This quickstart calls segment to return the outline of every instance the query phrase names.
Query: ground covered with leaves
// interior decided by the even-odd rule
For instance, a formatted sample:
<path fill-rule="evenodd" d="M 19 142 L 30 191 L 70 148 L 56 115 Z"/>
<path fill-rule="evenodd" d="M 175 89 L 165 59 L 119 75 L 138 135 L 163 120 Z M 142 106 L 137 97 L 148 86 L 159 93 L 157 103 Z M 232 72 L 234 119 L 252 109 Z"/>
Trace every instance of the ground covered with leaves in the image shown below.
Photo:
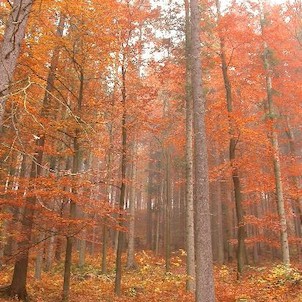
<path fill-rule="evenodd" d="M 136 270 L 125 270 L 123 278 L 123 296 L 119 298 L 113 295 L 114 271 L 113 259 L 110 259 L 108 266 L 108 274 L 102 274 L 99 259 L 87 259 L 87 264 L 81 268 L 73 266 L 70 301 L 86 301 L 120 302 L 133 301 L 144 302 L 148 301 L 171 302 L 194 302 L 193 296 L 185 292 L 186 277 L 185 272 L 185 260 L 181 253 L 175 254 L 172 260 L 172 267 L 171 272 L 165 274 L 165 265 L 164 260 L 147 252 L 139 252 L 136 257 L 138 265 Z M 295 302 L 302 301 L 302 266 L 295 265 L 289 270 L 279 264 L 254 267 L 247 267 L 245 275 L 237 282 L 236 270 L 235 266 L 215 266 L 215 273 L 217 302 L 268 302 L 272 301 L 289 302 Z M 32 302 L 49 302 L 60 301 L 60 296 L 62 285 L 63 264 L 57 264 L 50 272 L 44 273 L 41 281 L 35 280 L 30 272 L 28 284 L 28 291 Z M 8 284 L 13 268 L 7 268 L 0 274 L 0 285 Z M 4 298 L 0 298 L 0 302 L 11 301 Z"/>

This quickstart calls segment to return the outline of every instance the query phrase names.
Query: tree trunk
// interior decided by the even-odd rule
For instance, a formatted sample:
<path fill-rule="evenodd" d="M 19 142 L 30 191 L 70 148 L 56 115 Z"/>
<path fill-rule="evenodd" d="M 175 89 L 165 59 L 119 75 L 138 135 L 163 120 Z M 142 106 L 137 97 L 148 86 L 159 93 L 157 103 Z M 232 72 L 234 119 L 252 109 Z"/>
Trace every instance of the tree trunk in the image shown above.
<path fill-rule="evenodd" d="M 72 252 L 74 240 L 74 234 L 69 234 L 67 237 L 66 252 L 65 257 L 64 276 L 62 298 L 63 301 L 69 301 L 70 281 L 71 274 L 72 256 Z M 73 159 L 72 174 L 77 175 L 80 170 L 80 142 L 79 144 L 80 129 L 76 127 L 73 142 Z M 80 82 L 78 102 L 77 111 L 79 115 L 81 112 L 84 96 L 84 74 L 82 69 L 80 72 Z M 70 200 L 70 210 L 69 215 L 70 219 L 76 218 L 77 208 L 76 203 L 72 200 Z M 77 194 L 77 189 L 73 186 L 72 191 L 73 194 Z"/>
<path fill-rule="evenodd" d="M 230 136 L 229 147 L 229 156 L 232 172 L 232 178 L 234 190 L 235 205 L 237 220 L 237 226 L 238 230 L 237 235 L 237 265 L 238 277 L 240 277 L 246 263 L 245 259 L 247 258 L 246 251 L 245 243 L 246 233 L 246 228 L 244 224 L 244 212 L 242 204 L 241 182 L 238 169 L 235 164 L 236 156 L 236 148 L 237 142 L 234 137 L 234 128 L 232 118 L 230 115 L 233 111 L 233 100 L 231 84 L 229 77 L 228 70 L 228 65 L 226 59 L 224 38 L 220 36 L 220 54 L 222 71 L 225 89 L 226 97 L 227 109 L 229 116 L 229 132 Z M 220 1 L 216 0 L 217 13 L 219 22 L 221 17 L 220 8 Z"/>
<path fill-rule="evenodd" d="M 273 98 L 272 74 L 273 72 L 269 56 L 269 48 L 266 41 L 264 41 L 264 49 L 263 58 L 266 75 L 267 108 L 267 114 L 272 123 L 270 134 L 271 141 L 273 154 L 273 162 L 275 182 L 277 202 L 277 207 L 279 219 L 281 230 L 280 230 L 282 257 L 283 262 L 286 266 L 290 266 L 290 258 L 288 236 L 288 229 L 286 217 L 284 196 L 283 195 L 283 187 L 281 171 L 280 155 L 278 138 L 277 125 L 277 112 L 276 114 Z M 261 13 L 261 24 L 262 36 L 264 32 L 265 16 L 263 10 Z"/>
<path fill-rule="evenodd" d="M 166 171 L 165 187 L 166 191 L 165 206 L 165 268 L 166 272 L 170 272 L 171 243 L 171 200 L 172 196 L 171 187 L 171 158 L 170 151 L 166 150 Z"/>
<path fill-rule="evenodd" d="M 48 242 L 48 246 L 46 252 L 45 270 L 45 271 L 49 271 L 51 269 L 53 261 L 55 245 L 55 235 L 53 235 L 49 238 Z M 55 232 L 55 228 L 53 228 L 50 230 L 54 233 Z"/>
<path fill-rule="evenodd" d="M 21 43 L 24 37 L 27 23 L 30 12 L 34 1 L 32 0 L 14 0 L 12 5 L 12 9 L 7 21 L 3 39 L 1 43 L 0 50 L 0 118 L 0 129 L 2 129 L 3 119 L 4 114 L 5 110 L 5 105 L 7 97 L 9 92 L 20 51 L 21 47 Z"/>
<path fill-rule="evenodd" d="M 43 233 L 41 233 L 38 238 L 38 242 L 41 242 L 40 246 L 37 247 L 39 248 L 38 250 L 35 263 L 35 279 L 37 280 L 41 280 L 43 267 L 43 262 L 44 246 L 45 234 Z"/>
<path fill-rule="evenodd" d="M 186 250 L 187 254 L 186 263 L 186 268 L 187 276 L 186 287 L 187 291 L 192 292 L 195 290 L 195 262 L 194 239 L 194 211 L 193 188 L 193 119 L 192 98 L 191 75 L 190 46 L 190 14 L 189 1 L 187 0 L 185 1 L 186 17 Z"/>
<path fill-rule="evenodd" d="M 135 188 L 136 184 L 137 169 L 134 161 L 134 158 L 136 154 L 136 143 L 134 143 L 132 159 L 132 165 L 131 169 L 132 184 L 130 188 L 129 205 L 129 236 L 128 247 L 127 264 L 127 268 L 130 269 L 136 268 L 137 266 L 135 259 L 135 202 L 136 192 Z"/>
<path fill-rule="evenodd" d="M 13 297 L 17 297 L 22 300 L 26 300 L 27 298 L 26 284 L 29 258 L 29 250 L 31 246 L 31 239 L 33 226 L 34 214 L 34 207 L 36 203 L 36 196 L 25 198 L 24 210 L 21 223 L 23 232 L 25 237 L 23 241 L 19 245 L 20 254 L 14 265 L 14 271 L 12 280 L 11 284 L 8 289 L 9 296 Z M 30 179 L 36 179 L 41 175 L 43 154 L 43 149 L 45 142 L 45 136 L 42 134 L 36 143 L 37 149 L 31 166 Z M 34 183 L 29 190 L 34 190 Z"/>
<path fill-rule="evenodd" d="M 201 18 L 199 9 L 198 0 L 191 0 L 190 4 L 191 14 L 191 51 L 192 73 L 193 113 L 194 111 L 194 157 L 195 187 L 194 193 L 195 219 L 195 243 L 196 265 L 196 290 L 195 292 L 196 302 L 215 302 L 215 294 L 213 272 L 211 234 L 210 221 L 209 198 L 208 164 L 207 159 L 207 147 L 205 123 L 205 100 L 203 96 L 202 89 L 201 50 L 200 32 L 201 34 L 200 22 Z"/>
<path fill-rule="evenodd" d="M 107 238 L 108 236 L 108 232 L 106 224 L 106 221 L 104 221 L 104 223 L 102 231 L 102 266 L 101 271 L 102 269 L 102 274 L 106 274 L 107 272 L 107 246 L 108 242 Z"/>
<path fill-rule="evenodd" d="M 125 180 L 126 174 L 127 154 L 127 140 L 126 117 L 126 70 L 124 65 L 122 65 L 122 104 L 123 108 L 122 121 L 122 143 L 121 166 L 121 190 L 120 197 L 119 208 L 121 212 L 119 215 L 120 220 L 118 225 L 122 228 L 124 226 L 123 219 L 123 214 L 125 202 L 126 192 L 126 187 Z M 117 296 L 121 295 L 122 266 L 122 253 L 124 241 L 124 232 L 120 230 L 118 232 L 118 243 L 116 257 L 116 267 L 115 286 L 114 291 Z"/>

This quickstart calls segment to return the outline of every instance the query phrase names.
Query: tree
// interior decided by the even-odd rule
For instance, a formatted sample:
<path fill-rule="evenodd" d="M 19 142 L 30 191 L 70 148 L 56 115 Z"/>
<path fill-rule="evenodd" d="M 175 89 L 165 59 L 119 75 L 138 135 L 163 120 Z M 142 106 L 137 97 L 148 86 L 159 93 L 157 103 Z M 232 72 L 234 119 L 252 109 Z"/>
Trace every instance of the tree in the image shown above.
<path fill-rule="evenodd" d="M 231 168 L 232 179 L 233 183 L 236 214 L 237 218 L 237 228 L 238 226 L 237 237 L 238 242 L 237 249 L 237 263 L 238 277 L 243 271 L 244 265 L 247 259 L 245 243 L 246 233 L 246 228 L 244 224 L 244 212 L 242 202 L 241 184 L 239 172 L 235 162 L 236 158 L 236 149 L 238 141 L 237 141 L 235 136 L 234 121 L 232 117 L 233 109 L 233 103 L 232 88 L 231 83 L 228 72 L 228 65 L 226 57 L 225 46 L 225 37 L 219 34 L 220 45 L 220 49 L 221 67 L 222 71 L 225 90 L 227 110 L 228 114 L 229 124 L 229 157 Z M 216 0 L 217 14 L 217 21 L 220 22 L 221 16 L 220 1 Z"/>
<path fill-rule="evenodd" d="M 186 285 L 188 291 L 193 292 L 195 288 L 195 261 L 194 238 L 194 215 L 193 182 L 193 120 L 192 97 L 191 76 L 190 43 L 191 34 L 190 21 L 189 1 L 187 0 L 185 3 L 186 18 L 185 22 L 186 38 L 186 237 L 187 267 L 187 273 L 188 277 Z"/>
<path fill-rule="evenodd" d="M 13 3 L 9 2 L 11 6 L 11 11 L 7 21 L 4 36 L 0 46 L 0 114 L 0 129 L 2 126 L 5 109 L 6 100 L 12 84 L 14 72 L 17 65 L 17 62 L 21 48 L 21 44 L 25 34 L 27 22 L 34 2 L 34 0 L 14 0 Z"/>
<path fill-rule="evenodd" d="M 210 223 L 209 194 L 208 167 L 207 152 L 207 145 L 205 123 L 205 100 L 202 89 L 202 74 L 200 56 L 200 14 L 198 0 L 190 0 L 191 18 L 191 41 L 192 83 L 193 109 L 194 149 L 195 194 L 194 198 L 195 220 L 195 243 L 196 265 L 196 302 L 215 302 L 215 297 L 212 257 L 211 234 Z"/>
<path fill-rule="evenodd" d="M 288 230 L 285 207 L 285 203 L 284 198 L 282 177 L 281 172 L 280 154 L 276 118 L 277 120 L 277 114 L 274 103 L 273 99 L 272 68 L 270 60 L 270 49 L 265 39 L 264 41 L 264 49 L 263 58 L 265 71 L 266 73 L 265 78 L 266 82 L 267 104 L 267 116 L 271 123 L 270 136 L 273 152 L 273 158 L 274 174 L 276 190 L 277 206 L 281 230 L 280 228 L 282 255 L 283 263 L 288 266 L 290 265 L 289 243 L 288 238 Z M 261 24 L 262 36 L 264 33 L 264 25 L 266 21 L 264 13 L 263 8 L 261 10 Z M 259 5 L 263 5 L 262 3 Z"/>

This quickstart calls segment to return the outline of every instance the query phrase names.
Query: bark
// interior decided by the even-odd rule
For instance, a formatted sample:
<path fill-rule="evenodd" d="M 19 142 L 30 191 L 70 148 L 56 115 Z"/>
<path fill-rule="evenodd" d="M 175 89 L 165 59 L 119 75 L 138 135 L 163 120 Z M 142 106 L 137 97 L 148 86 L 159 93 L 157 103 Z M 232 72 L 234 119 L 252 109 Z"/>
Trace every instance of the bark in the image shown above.
<path fill-rule="evenodd" d="M 50 270 L 52 266 L 54 254 L 55 244 L 55 237 L 53 234 L 48 241 L 48 246 L 46 251 L 46 255 L 45 270 L 46 272 Z M 52 228 L 51 231 L 52 232 L 54 233 L 55 232 L 55 228 Z"/>
<path fill-rule="evenodd" d="M 294 200 L 294 204 L 292 205 L 293 209 L 296 214 L 294 218 L 294 223 L 296 232 L 296 236 L 301 237 L 302 235 L 302 198 L 300 197 L 299 197 Z M 288 117 L 286 117 L 286 124 L 287 122 L 286 129 L 286 134 L 288 138 L 289 144 L 290 155 L 294 157 L 300 156 L 297 153 L 295 143 L 295 137 L 292 129 L 290 125 Z M 301 182 L 301 178 L 300 176 L 297 176 L 293 177 L 293 182 L 295 186 L 299 191 L 302 187 Z M 300 260 L 301 256 L 301 248 L 299 244 L 297 244 L 297 250 L 299 258 Z"/>
<path fill-rule="evenodd" d="M 172 196 L 171 183 L 171 157 L 170 152 L 168 149 L 166 152 L 166 177 L 165 184 L 166 182 L 165 190 L 166 188 L 165 209 L 165 268 L 166 272 L 169 272 L 171 267 L 170 261 L 171 253 L 171 200 Z"/>
<path fill-rule="evenodd" d="M 154 175 L 152 161 L 153 163 L 154 156 L 152 152 L 152 146 L 150 143 L 150 151 L 149 168 L 148 166 L 149 171 L 148 176 L 148 189 L 147 210 L 146 229 L 146 242 L 147 248 L 151 250 L 152 248 L 152 222 L 153 218 L 152 207 L 152 202 L 154 186 Z"/>
<path fill-rule="evenodd" d="M 31 243 L 31 237 L 33 225 L 34 211 L 34 207 L 36 203 L 36 196 L 26 198 L 24 207 L 24 211 L 21 223 L 23 231 L 25 235 L 25 239 L 21 242 L 19 246 L 22 252 L 22 253 L 15 263 L 13 277 L 9 290 L 9 295 L 14 297 L 16 296 L 24 300 L 27 298 L 26 283 L 27 278 L 29 250 Z M 53 89 L 54 85 L 56 68 L 58 63 L 60 49 L 57 47 L 54 51 L 51 61 L 51 64 L 48 75 L 46 89 L 43 101 L 43 105 L 41 111 L 41 116 L 47 116 L 47 110 L 51 105 L 50 93 Z M 31 167 L 30 178 L 34 180 L 41 175 L 42 169 L 43 150 L 45 143 L 45 135 L 43 132 L 36 141 L 36 151 L 33 157 L 33 161 Z M 61 19 L 58 27 L 57 34 L 58 36 L 62 36 L 63 28 L 63 24 Z M 29 188 L 29 192 L 34 189 L 34 183 L 32 188 Z"/>
<path fill-rule="evenodd" d="M 218 262 L 220 265 L 224 263 L 224 254 L 223 237 L 222 216 L 221 193 L 221 187 L 219 182 L 218 181 L 214 181 L 210 183 L 210 196 L 212 216 L 212 234 L 213 250 L 214 260 Z"/>
<path fill-rule="evenodd" d="M 135 189 L 137 172 L 136 169 L 137 169 L 134 160 L 133 160 L 136 154 L 136 146 L 133 147 L 132 170 L 132 184 L 130 189 L 129 198 L 129 236 L 128 247 L 127 264 L 127 268 L 130 269 L 137 268 L 137 264 L 135 260 L 135 203 L 136 191 Z"/>
<path fill-rule="evenodd" d="M 127 140 L 126 117 L 126 70 L 124 64 L 122 67 L 122 104 L 123 108 L 122 121 L 122 144 L 121 167 L 121 180 L 122 178 L 121 187 L 121 191 L 120 195 L 119 208 L 121 212 L 119 215 L 120 220 L 119 223 L 120 228 L 124 227 L 123 218 L 123 214 L 125 202 L 126 192 L 126 187 L 125 180 L 126 174 L 127 154 Z M 124 241 L 124 232 L 120 230 L 118 232 L 118 243 L 116 257 L 116 267 L 115 286 L 114 291 L 117 296 L 121 295 L 122 266 L 122 252 Z"/>
<path fill-rule="evenodd" d="M 268 45 L 266 41 L 264 41 L 264 49 L 263 58 L 266 75 L 267 108 L 267 114 L 272 123 L 272 127 L 270 131 L 270 136 L 273 154 L 273 164 L 274 170 L 275 186 L 277 201 L 277 207 L 279 219 L 280 226 L 281 228 L 280 232 L 280 236 L 282 255 L 282 260 L 285 265 L 288 266 L 290 265 L 290 258 L 288 236 L 288 229 L 285 208 L 285 203 L 283 193 L 283 187 L 281 171 L 280 155 L 278 135 L 277 128 L 277 113 L 275 109 L 273 98 L 272 71 L 273 72 L 271 65 L 270 58 L 270 51 Z M 261 13 L 261 24 L 262 36 L 264 32 L 265 16 L 263 10 Z"/>
<path fill-rule="evenodd" d="M 9 296 L 13 297 L 17 297 L 22 300 L 27 300 L 27 294 L 26 285 L 28 268 L 29 258 L 29 250 L 31 246 L 31 239 L 33 227 L 34 213 L 34 207 L 36 203 L 36 196 L 31 197 L 26 197 L 25 201 L 24 210 L 21 223 L 24 236 L 23 241 L 19 245 L 20 255 L 16 261 L 14 267 L 13 278 L 8 290 Z M 45 136 L 42 134 L 36 143 L 37 149 L 31 167 L 30 178 L 32 179 L 32 183 L 29 191 L 35 190 L 34 180 L 41 175 L 42 170 L 41 166 L 43 157 L 43 149 L 45 142 Z"/>
<path fill-rule="evenodd" d="M 206 135 L 205 126 L 205 100 L 202 91 L 202 76 L 200 55 L 201 51 L 200 46 L 201 45 L 200 36 L 201 31 L 200 24 L 201 17 L 198 5 L 199 0 L 191 0 L 190 4 L 191 14 L 191 49 L 192 71 L 192 90 L 193 96 L 194 128 L 194 155 L 195 189 L 194 191 L 195 195 L 194 201 L 195 213 L 195 243 L 196 265 L 196 290 L 195 292 L 196 302 L 215 302 L 215 294 L 213 272 L 211 235 L 209 201 L 209 190 Z"/>
<path fill-rule="evenodd" d="M 35 264 L 35 279 L 37 280 L 41 280 L 42 275 L 43 263 L 44 245 L 45 244 L 41 244 L 41 246 L 39 246 L 39 249 L 37 253 Z M 39 235 L 38 240 L 39 242 L 43 242 L 45 238 L 45 233 L 44 235 L 43 233 Z"/>
<path fill-rule="evenodd" d="M 34 0 L 14 0 L 12 5 L 12 9 L 7 22 L 4 34 L 3 39 L 0 46 L 0 130 L 2 127 L 6 100 L 9 92 L 20 51 L 21 47 L 21 43 L 24 37 L 27 23 L 28 19 Z"/>
<path fill-rule="evenodd" d="M 69 234 L 67 237 L 66 249 L 64 271 L 64 276 L 62 298 L 63 301 L 69 301 L 70 283 L 71 272 L 72 258 L 72 253 L 74 241 L 74 234 Z M 79 139 L 80 133 L 80 128 L 76 128 L 73 140 L 73 159 L 72 174 L 76 175 L 79 173 L 81 165 L 80 162 L 81 158 L 80 153 L 81 152 L 80 147 L 80 143 Z M 84 74 L 82 69 L 80 72 L 80 82 L 77 111 L 77 114 L 80 115 L 83 103 L 84 95 Z M 76 218 L 77 210 L 77 204 L 72 200 L 70 200 L 70 207 L 69 216 L 71 220 Z M 72 190 L 73 195 L 77 194 L 77 190 L 74 186 Z"/>
<path fill-rule="evenodd" d="M 155 210 L 155 219 L 156 223 L 155 234 L 155 254 L 158 255 L 159 255 L 160 251 L 160 247 L 161 229 L 162 224 L 161 221 L 163 205 L 163 185 L 161 181 L 158 185 L 157 198 L 157 200 Z"/>
<path fill-rule="evenodd" d="M 104 221 L 104 223 L 102 231 L 102 266 L 101 271 L 102 269 L 102 274 L 106 274 L 107 272 L 107 258 L 106 260 L 107 252 L 107 247 L 108 241 L 107 236 L 108 238 L 108 232 L 106 224 L 106 221 Z"/>
<path fill-rule="evenodd" d="M 106 218 L 104 218 L 104 224 L 102 230 L 102 274 L 106 274 L 107 272 L 107 259 L 108 239 L 108 235 L 109 231 L 107 226 L 106 223 Z M 110 123 L 108 131 L 109 130 L 110 147 L 107 158 L 106 157 L 107 161 L 108 179 L 110 183 L 112 180 L 112 150 L 111 150 L 113 142 L 113 128 L 111 124 Z M 109 185 L 107 191 L 107 196 L 109 204 L 112 204 L 114 200 L 113 195 L 114 189 L 113 191 L 113 186 Z M 113 106 L 113 102 L 111 105 Z"/>
<path fill-rule="evenodd" d="M 86 238 L 85 240 L 84 238 L 79 241 L 79 267 L 83 267 L 85 265 L 86 251 Z M 84 235 L 85 237 L 85 234 Z"/>
<path fill-rule="evenodd" d="M 187 0 L 185 1 L 186 15 L 186 250 L 187 254 L 186 263 L 186 268 L 187 276 L 186 287 L 187 291 L 192 292 L 195 290 L 195 261 L 194 238 L 194 211 L 193 188 L 193 119 L 192 98 L 191 75 L 190 48 L 190 22 L 189 1 Z"/>

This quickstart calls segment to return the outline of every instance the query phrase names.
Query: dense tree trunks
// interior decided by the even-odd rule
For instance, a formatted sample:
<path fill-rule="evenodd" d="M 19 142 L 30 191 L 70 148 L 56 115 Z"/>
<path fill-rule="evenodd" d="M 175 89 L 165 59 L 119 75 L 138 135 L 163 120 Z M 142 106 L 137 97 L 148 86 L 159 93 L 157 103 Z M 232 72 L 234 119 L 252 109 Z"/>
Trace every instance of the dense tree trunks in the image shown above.
<path fill-rule="evenodd" d="M 217 231 L 217 242 L 218 254 L 218 258 L 217 260 L 219 264 L 223 264 L 225 259 L 224 250 L 224 245 L 223 226 L 223 217 L 222 202 L 221 189 L 221 185 L 219 181 L 217 184 L 217 189 L 219 194 L 216 196 L 218 197 L 215 202 L 216 210 Z"/>
<path fill-rule="evenodd" d="M 107 252 L 108 238 L 107 240 L 108 234 L 108 230 L 106 225 L 106 221 L 104 221 L 104 224 L 102 228 L 102 261 L 101 268 L 102 274 L 106 274 L 107 272 Z"/>
<path fill-rule="evenodd" d="M 45 270 L 46 272 L 50 270 L 52 266 L 53 262 L 55 246 L 55 241 L 56 237 L 54 234 L 55 232 L 55 228 L 52 228 L 51 231 L 53 233 L 49 239 L 48 238 L 48 242 L 46 250 L 45 268 Z"/>
<path fill-rule="evenodd" d="M 119 205 L 119 209 L 121 212 L 119 215 L 119 227 L 122 228 L 124 225 L 123 221 L 124 217 L 123 211 L 124 211 L 126 192 L 126 182 L 125 184 L 126 176 L 127 154 L 127 139 L 126 118 L 127 114 L 126 113 L 126 70 L 124 65 L 122 65 L 122 105 L 123 109 L 121 125 L 122 129 L 121 138 L 122 138 L 121 169 L 121 188 Z M 122 254 L 124 242 L 124 232 L 120 229 L 118 232 L 118 240 L 116 256 L 116 267 L 115 284 L 114 291 L 117 296 L 121 295 L 122 268 Z"/>
<path fill-rule="evenodd" d="M 85 263 L 86 255 L 86 240 L 87 239 L 83 238 L 79 240 L 79 267 L 84 267 Z M 85 236 L 85 230 L 83 236 L 84 238 Z"/>
<path fill-rule="evenodd" d="M 171 180 L 172 182 L 171 175 L 171 156 L 169 150 L 166 150 L 165 159 L 166 159 L 165 180 L 165 234 L 165 268 L 166 272 L 169 272 L 171 268 L 170 258 L 171 256 L 171 213 L 172 209 L 171 207 L 172 189 Z"/>
<path fill-rule="evenodd" d="M 214 260 L 219 264 L 223 264 L 224 262 L 224 254 L 223 235 L 222 216 L 221 193 L 221 189 L 220 184 L 218 181 L 214 181 L 210 183 L 210 197 L 211 205 L 212 221 L 211 219 L 212 231 L 213 252 Z"/>
<path fill-rule="evenodd" d="M 152 144 L 150 144 L 150 155 L 148 167 L 149 172 L 148 175 L 148 188 L 147 205 L 147 209 L 146 230 L 146 245 L 148 249 L 152 249 L 152 221 L 153 217 L 152 208 L 152 202 L 154 186 L 154 166 L 153 162 L 154 158 L 154 155 L 151 148 L 152 148 Z"/>
<path fill-rule="evenodd" d="M 64 276 L 62 298 L 63 301 L 69 301 L 70 283 L 71 271 L 72 257 L 72 253 L 74 241 L 74 235 L 76 235 L 72 233 L 67 235 L 66 242 L 66 249 L 64 271 Z M 76 129 L 75 129 L 73 141 L 73 150 L 72 173 L 76 177 L 80 171 L 81 163 L 80 135 L 80 129 L 78 125 Z M 79 76 L 80 80 L 79 93 L 77 101 L 77 114 L 80 116 L 84 98 L 84 74 L 81 68 Z M 75 201 L 71 199 L 70 201 L 69 218 L 72 220 L 76 218 L 77 212 L 77 205 Z M 77 193 L 77 189 L 74 185 L 72 188 L 72 192 L 75 196 Z"/>
<path fill-rule="evenodd" d="M 7 96 L 9 92 L 20 51 L 21 47 L 21 43 L 24 37 L 27 23 L 28 19 L 34 0 L 14 0 L 12 6 L 11 12 L 9 16 L 7 21 L 3 39 L 0 45 L 0 129 L 2 128 L 3 118 Z"/>
<path fill-rule="evenodd" d="M 11 249 L 12 237 L 8 235 L 10 226 L 10 221 L 6 220 L 2 220 L 4 221 L 0 221 L 0 268 L 1 270 L 3 264 L 5 254 L 8 254 L 10 257 L 12 253 Z M 16 156 L 12 156 L 12 159 L 9 168 L 8 174 L 3 182 L 3 192 L 1 192 L 5 197 L 7 200 L 10 196 L 11 195 L 7 192 L 12 189 L 14 185 L 13 177 L 18 177 L 18 175 L 13 175 L 15 174 L 14 169 L 14 165 L 18 164 L 17 163 Z M 9 207 L 7 207 L 2 211 L 7 213 L 11 212 L 14 213 L 15 211 L 16 210 Z"/>
<path fill-rule="evenodd" d="M 18 246 L 20 254 L 14 265 L 14 271 L 12 281 L 9 287 L 9 295 L 12 297 L 17 297 L 22 300 L 27 300 L 27 294 L 26 285 L 28 268 L 29 258 L 29 250 L 32 244 L 31 240 L 33 227 L 34 215 L 34 208 L 36 204 L 36 196 L 25 197 L 25 202 L 24 209 L 21 222 L 24 239 Z M 42 134 L 36 143 L 37 150 L 34 156 L 31 167 L 30 178 L 33 182 L 29 188 L 29 192 L 35 189 L 35 179 L 41 175 L 42 169 L 43 149 L 45 142 L 45 136 Z"/>
<path fill-rule="evenodd" d="M 301 237 L 302 235 L 302 198 L 300 197 L 299 197 L 294 200 L 293 201 L 293 206 L 292 204 L 294 214 L 295 214 L 293 218 L 294 220 L 295 233 L 297 237 Z M 286 117 L 286 134 L 288 138 L 289 144 L 290 155 L 293 157 L 299 157 L 295 144 L 295 137 L 289 121 L 288 117 Z M 302 186 L 301 183 L 301 176 L 294 176 L 293 179 L 294 186 L 295 186 L 297 190 L 300 190 Z M 301 259 L 301 247 L 299 243 L 297 245 L 297 251 L 300 261 Z"/>
<path fill-rule="evenodd" d="M 190 50 L 190 24 L 189 1 L 187 0 L 185 2 L 186 18 L 186 253 L 187 251 L 186 266 L 187 276 L 186 287 L 187 291 L 193 292 L 195 288 L 195 261 L 194 238 L 194 211 L 193 188 L 193 117 L 192 100 L 191 73 Z"/>
<path fill-rule="evenodd" d="M 228 182 L 225 180 L 223 180 L 220 185 L 221 186 L 220 190 L 223 197 L 224 195 L 224 202 L 222 205 L 223 225 L 224 229 L 223 236 L 225 238 L 224 243 L 224 253 L 226 262 L 230 262 L 233 261 L 234 257 L 234 249 L 233 244 L 230 243 L 230 239 L 234 238 L 233 223 L 233 209 L 231 199 L 232 201 L 231 193 Z"/>
<path fill-rule="evenodd" d="M 45 235 L 44 233 L 41 233 L 38 238 L 38 242 L 42 242 L 38 248 L 37 255 L 36 254 L 35 269 L 35 279 L 40 280 L 41 280 L 43 267 L 44 246 Z"/>
<path fill-rule="evenodd" d="M 233 111 L 233 101 L 231 83 L 229 77 L 227 60 L 226 62 L 225 43 L 224 38 L 220 36 L 220 55 L 222 72 L 224 83 L 226 98 L 227 109 L 229 116 L 229 133 L 230 137 L 229 146 L 229 158 L 231 166 L 232 172 L 232 178 L 234 190 L 235 207 L 236 211 L 237 221 L 237 242 L 238 240 L 237 249 L 237 264 L 238 278 L 243 271 L 247 256 L 246 251 L 245 242 L 246 232 L 246 228 L 244 224 L 244 210 L 242 205 L 242 201 L 241 184 L 239 172 L 235 162 L 236 160 L 236 149 L 237 141 L 233 136 L 235 131 L 231 115 Z M 219 21 L 221 17 L 220 12 L 220 1 L 216 0 L 217 12 Z"/>
<path fill-rule="evenodd" d="M 163 190 L 161 182 L 158 186 L 157 198 L 157 202 L 155 210 L 155 219 L 156 223 L 155 232 L 155 254 L 158 255 L 159 255 L 160 249 L 160 243 L 161 225 L 161 221 L 163 205 L 162 201 L 163 199 Z"/>
<path fill-rule="evenodd" d="M 72 231 L 71 233 L 67 235 L 66 242 L 66 249 L 64 267 L 64 279 L 63 284 L 62 301 L 69 301 L 70 283 L 71 272 L 72 258 L 72 253 L 74 242 L 74 235 Z M 79 135 L 79 131 L 77 128 L 73 142 L 73 146 L 74 150 L 72 170 L 72 174 L 76 176 L 78 175 L 80 164 L 80 154 Z M 69 218 L 72 220 L 76 218 L 77 210 L 77 205 L 74 200 L 70 200 Z M 77 191 L 75 187 L 72 188 L 72 193 L 77 195 Z"/>
<path fill-rule="evenodd" d="M 28 265 L 29 250 L 31 243 L 31 237 L 34 215 L 34 209 L 36 202 L 36 196 L 26 198 L 25 203 L 23 217 L 21 223 L 23 231 L 25 235 L 25 240 L 18 246 L 21 250 L 21 254 L 17 260 L 14 267 L 14 272 L 12 282 L 10 286 L 9 293 L 12 296 L 17 296 L 21 299 L 26 299 L 26 284 Z M 50 94 L 54 87 L 55 75 L 59 57 L 59 48 L 55 48 L 51 61 L 43 103 L 40 115 L 46 117 L 48 113 L 48 109 L 50 108 L 51 101 Z M 45 141 L 45 134 L 40 134 L 36 140 L 36 152 L 33 157 L 31 168 L 30 177 L 33 183 L 29 190 L 29 191 L 34 190 L 34 180 L 40 176 L 42 171 L 42 164 Z M 57 35 L 61 36 L 63 31 L 62 22 L 59 23 Z"/>
<path fill-rule="evenodd" d="M 200 22 L 201 17 L 199 9 L 198 0 L 190 0 L 191 18 L 191 49 L 192 71 L 192 90 L 193 96 L 194 128 L 194 161 L 195 183 L 194 195 L 195 217 L 195 243 L 196 265 L 196 302 L 215 302 L 215 296 L 213 272 L 212 253 L 209 201 L 209 192 L 207 148 L 205 125 L 205 101 L 202 90 L 202 76 L 200 55 L 201 51 L 200 31 L 201 33 Z"/>
<path fill-rule="evenodd" d="M 107 226 L 107 221 L 105 217 L 104 219 L 102 229 L 102 261 L 101 266 L 102 274 L 106 274 L 107 272 L 107 258 L 108 244 L 108 240 L 109 230 Z M 107 177 L 110 184 L 112 181 L 112 151 L 113 131 L 112 124 L 109 124 L 108 128 L 110 144 L 110 148 L 107 156 L 106 157 L 106 163 L 108 171 Z M 112 204 L 114 201 L 113 195 L 114 193 L 114 189 L 112 185 L 109 185 L 106 193 L 109 204 Z"/>
<path fill-rule="evenodd" d="M 127 268 L 130 269 L 136 268 L 137 266 L 135 259 L 135 209 L 136 189 L 135 191 L 136 184 L 137 168 L 135 163 L 134 160 L 136 153 L 136 143 L 134 142 L 133 152 L 132 157 L 131 177 L 132 179 L 129 196 L 129 236 L 128 245 L 127 264 Z"/>
<path fill-rule="evenodd" d="M 269 135 L 271 140 L 273 156 L 273 165 L 275 181 L 275 186 L 277 202 L 277 208 L 279 217 L 279 221 L 281 230 L 280 230 L 282 257 L 283 263 L 286 265 L 290 265 L 289 241 L 288 240 L 288 228 L 286 216 L 285 206 L 285 202 L 283 194 L 283 185 L 281 171 L 280 155 L 278 135 L 277 122 L 277 111 L 276 111 L 273 99 L 273 94 L 272 75 L 273 71 L 271 65 L 269 54 L 269 47 L 266 41 L 264 39 L 264 51 L 263 56 L 264 66 L 266 74 L 266 82 L 267 104 L 267 112 L 268 118 L 272 123 Z M 265 14 L 263 9 L 261 14 L 261 18 L 260 22 L 261 24 L 262 36 L 264 34 Z"/>

